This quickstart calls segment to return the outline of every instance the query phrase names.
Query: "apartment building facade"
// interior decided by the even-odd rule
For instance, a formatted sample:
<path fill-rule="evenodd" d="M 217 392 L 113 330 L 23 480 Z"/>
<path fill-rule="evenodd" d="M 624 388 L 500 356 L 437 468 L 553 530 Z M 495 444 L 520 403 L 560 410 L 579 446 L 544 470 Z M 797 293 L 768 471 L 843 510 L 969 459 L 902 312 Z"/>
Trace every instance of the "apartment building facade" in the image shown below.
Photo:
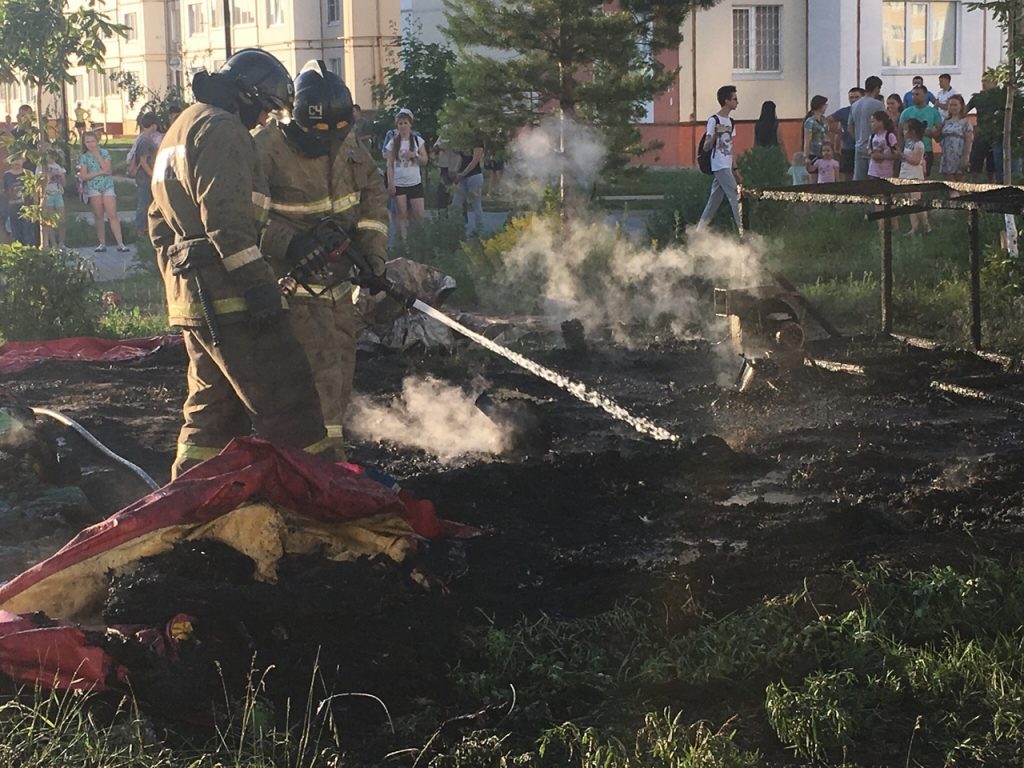
<path fill-rule="evenodd" d="M 721 84 L 736 84 L 741 105 L 734 116 L 737 121 L 736 149 L 743 151 L 753 143 L 753 125 L 765 100 L 775 101 L 782 124 L 785 144 L 792 150 L 800 146 L 802 122 L 812 96 L 819 94 L 829 98 L 829 112 L 847 104 L 847 90 L 875 74 L 883 80 L 883 94 L 908 92 L 914 76 L 921 74 L 930 90 L 937 91 L 939 74 L 951 74 L 954 88 L 967 95 L 979 90 L 983 71 L 1003 61 L 1004 34 L 988 11 L 968 9 L 968 3 L 955 0 L 778 0 L 772 2 L 729 0 L 689 17 L 683 27 L 684 38 L 677 51 L 665 53 L 664 62 L 681 70 L 673 86 L 653 103 L 648 124 L 642 127 L 646 138 L 660 140 L 664 147 L 645 158 L 646 163 L 673 166 L 692 165 L 707 118 L 719 108 L 714 94 Z"/>
<path fill-rule="evenodd" d="M 127 37 L 108 40 L 104 72 L 73 68 L 74 83 L 67 88 L 67 106 L 71 113 L 79 102 L 91 112 L 93 122 L 105 124 L 112 133 L 135 132 L 134 118 L 139 105 L 129 106 L 127 95 L 108 76 L 115 71 L 130 72 L 149 89 L 162 93 L 172 86 L 187 87 L 193 72 L 200 68 L 215 69 L 226 60 L 227 31 L 233 52 L 246 47 L 260 47 L 272 52 L 295 74 L 308 59 L 321 58 L 350 85 L 357 103 L 372 105 L 371 84 L 381 81 L 384 69 L 391 61 L 400 24 L 399 0 L 230 0 L 231 24 L 225 25 L 224 0 L 106 0 L 97 6 L 112 19 L 128 27 Z M 0 111 L 14 115 L 20 103 L 35 103 L 33 94 L 22 84 L 0 85 Z M 46 99 L 51 115 L 61 115 L 60 99 Z M 90 0 L 71 0 L 71 6 L 87 5 Z"/>
<path fill-rule="evenodd" d="M 723 0 L 713 7 L 690 15 L 682 26 L 683 39 L 678 49 L 663 53 L 660 58 L 667 66 L 681 71 L 670 89 L 650 103 L 642 130 L 646 139 L 662 141 L 663 148 L 642 158 L 645 164 L 676 166 L 693 164 L 700 135 L 710 114 L 718 110 L 715 94 L 720 84 L 735 83 L 739 97 L 737 147 L 741 151 L 752 144 L 752 126 L 765 99 L 775 101 L 788 147 L 799 146 L 801 126 L 812 95 L 827 96 L 830 110 L 845 106 L 848 89 L 873 74 L 882 77 L 884 93 L 909 91 L 913 75 L 922 75 L 932 92 L 938 89 L 938 74 L 949 73 L 956 88 L 967 95 L 979 89 L 982 71 L 1002 61 L 1004 35 L 988 11 L 969 10 L 967 1 L 955 0 Z M 403 24 L 420 22 L 425 41 L 443 40 L 444 0 L 401 0 Z"/>

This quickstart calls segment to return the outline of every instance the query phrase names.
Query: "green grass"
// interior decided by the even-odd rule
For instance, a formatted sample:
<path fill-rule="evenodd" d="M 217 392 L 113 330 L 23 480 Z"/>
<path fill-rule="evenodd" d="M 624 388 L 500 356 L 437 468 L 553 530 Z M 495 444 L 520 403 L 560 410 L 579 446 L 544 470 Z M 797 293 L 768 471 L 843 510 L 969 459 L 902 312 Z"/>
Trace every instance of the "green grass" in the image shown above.
<path fill-rule="evenodd" d="M 671 195 L 678 189 L 685 179 L 692 175 L 695 171 L 680 169 L 664 169 L 644 168 L 635 173 L 624 175 L 612 181 L 599 181 L 595 191 L 597 197 L 612 196 L 651 195 Z"/>
<path fill-rule="evenodd" d="M 1024 566 L 982 561 L 966 572 L 942 566 L 919 572 L 861 571 L 846 567 L 839 593 L 798 592 L 721 618 L 695 615 L 692 608 L 634 602 L 595 617 L 565 622 L 543 617 L 504 628 L 492 627 L 474 641 L 482 657 L 462 662 L 456 677 L 471 695 L 496 697 L 512 683 L 522 707 L 541 700 L 552 718 L 568 723 L 544 732 L 540 744 L 559 743 L 566 765 L 619 767 L 647 765 L 755 765 L 755 755 L 735 747 L 745 742 L 743 729 L 704 722 L 704 734 L 718 734 L 717 755 L 703 763 L 686 762 L 677 751 L 701 742 L 693 737 L 701 706 L 683 717 L 647 708 L 648 691 L 673 685 L 719 692 L 691 698 L 714 711 L 744 712 L 748 724 L 760 712 L 779 740 L 801 760 L 827 766 L 885 764 L 950 765 L 962 762 L 1019 765 L 1024 753 Z M 660 761 L 632 743 L 653 726 L 663 734 L 675 727 L 675 736 L 662 738 L 657 755 L 674 745 L 676 757 Z"/>
<path fill-rule="evenodd" d="M 451 703 L 464 712 L 492 703 L 506 714 L 499 721 L 480 719 L 476 729 L 435 744 L 421 762 L 439 768 L 494 766 L 606 768 L 751 768 L 765 763 L 754 742 L 775 755 L 784 746 L 803 766 L 1021 764 L 1024 753 L 1024 565 L 983 560 L 965 570 L 939 565 L 923 571 L 841 568 L 824 592 L 806 589 L 718 618 L 687 602 L 630 602 L 598 615 L 566 621 L 543 616 L 472 632 L 452 674 L 464 701 Z M 0 763 L 24 766 L 199 766 L 344 765 L 334 740 L 312 746 L 308 702 L 287 718 L 266 708 L 255 674 L 245 696 L 226 700 L 228 716 L 201 742 L 171 741 L 129 705 L 115 710 L 94 707 L 94 697 L 57 693 L 9 699 L 0 706 Z M 397 743 L 424 744 L 422 717 L 396 718 Z M 687 691 L 672 708 L 657 703 L 671 690 Z M 507 707 L 514 686 L 516 707 Z"/>

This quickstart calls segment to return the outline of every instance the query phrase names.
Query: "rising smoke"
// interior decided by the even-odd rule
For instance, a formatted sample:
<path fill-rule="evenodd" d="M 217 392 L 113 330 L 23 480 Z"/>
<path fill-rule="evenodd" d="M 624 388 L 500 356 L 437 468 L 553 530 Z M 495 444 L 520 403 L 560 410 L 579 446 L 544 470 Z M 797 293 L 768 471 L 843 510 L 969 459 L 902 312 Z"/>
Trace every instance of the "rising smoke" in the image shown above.
<path fill-rule="evenodd" d="M 503 186 L 507 193 L 514 194 L 515 199 L 534 204 L 539 203 L 548 188 L 557 188 L 563 175 L 571 194 L 587 195 L 602 171 L 608 152 L 598 132 L 587 126 L 553 115 L 543 119 L 539 125 L 523 129 L 516 138 L 503 178 Z"/>
<path fill-rule="evenodd" d="M 621 228 L 601 216 L 576 209 L 570 222 L 536 217 L 523 231 L 516 245 L 503 256 L 502 273 L 496 281 L 499 295 L 491 297 L 499 307 L 511 297 L 520 304 L 530 305 L 556 323 L 576 317 L 589 329 L 608 328 L 617 342 L 633 343 L 636 328 L 657 324 L 677 338 L 688 338 L 711 313 L 713 287 L 751 286 L 765 282 L 762 241 L 755 237 L 744 242 L 709 231 L 689 230 L 686 244 L 657 250 L 630 239 Z M 552 115 L 538 126 L 523 131 L 515 140 L 505 179 L 518 198 L 540 198 L 546 189 L 557 186 L 563 173 L 568 187 L 578 193 L 591 189 L 602 170 L 608 152 L 597 130 Z"/>
<path fill-rule="evenodd" d="M 468 455 L 499 455 L 509 446 L 512 437 L 474 406 L 475 399 L 484 389 L 483 382 L 475 382 L 468 392 L 430 377 L 422 378 L 409 377 L 404 380 L 401 394 L 385 404 L 376 403 L 364 397 L 356 397 L 350 409 L 349 426 L 354 433 L 365 439 L 386 441 L 423 450 L 446 462 Z"/>

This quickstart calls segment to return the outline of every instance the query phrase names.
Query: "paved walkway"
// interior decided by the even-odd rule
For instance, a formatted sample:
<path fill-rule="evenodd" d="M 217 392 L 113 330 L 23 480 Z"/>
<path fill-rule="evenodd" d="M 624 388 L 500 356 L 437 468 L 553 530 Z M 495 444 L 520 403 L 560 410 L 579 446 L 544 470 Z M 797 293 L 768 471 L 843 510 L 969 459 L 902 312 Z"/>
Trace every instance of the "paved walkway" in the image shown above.
<path fill-rule="evenodd" d="M 95 253 L 92 247 L 73 248 L 86 263 L 90 264 L 97 282 L 103 282 L 127 278 L 133 270 L 135 259 L 136 249 L 134 245 L 128 245 L 129 252 L 118 252 L 115 245 L 108 244 L 106 252 L 102 253 Z"/>

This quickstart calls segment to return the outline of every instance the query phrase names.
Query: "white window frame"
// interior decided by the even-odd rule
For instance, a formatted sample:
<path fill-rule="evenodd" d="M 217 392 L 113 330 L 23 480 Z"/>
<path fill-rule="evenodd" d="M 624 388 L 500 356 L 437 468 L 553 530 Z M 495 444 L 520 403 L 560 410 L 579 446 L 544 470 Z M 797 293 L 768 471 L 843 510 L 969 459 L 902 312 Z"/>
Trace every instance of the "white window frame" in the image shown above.
<path fill-rule="evenodd" d="M 776 79 L 783 73 L 783 61 L 784 9 L 781 3 L 775 3 L 758 3 L 733 6 L 730 20 L 732 24 L 731 32 L 734 46 L 732 72 L 741 79 Z M 756 22 L 758 8 L 775 8 L 778 15 L 778 37 L 776 41 L 776 54 L 778 62 L 778 67 L 773 69 L 758 69 L 756 62 L 758 29 Z M 737 11 L 745 12 L 747 16 L 747 39 L 746 46 L 748 66 L 744 68 L 735 67 L 735 50 L 736 40 L 735 15 Z"/>
<path fill-rule="evenodd" d="M 204 34 L 206 31 L 206 22 L 203 2 L 191 2 L 186 4 L 186 16 L 188 32 L 190 37 Z M 193 9 L 197 12 L 193 15 Z"/>
<path fill-rule="evenodd" d="M 266 0 L 266 24 L 268 28 L 273 27 L 285 25 L 285 0 Z"/>
<path fill-rule="evenodd" d="M 256 8 L 253 0 L 243 0 L 246 4 L 243 9 L 239 4 L 239 0 L 234 0 L 232 4 L 232 20 L 233 26 L 251 26 L 256 24 Z M 247 20 L 242 20 L 242 12 L 249 14 Z"/>
<path fill-rule="evenodd" d="M 210 0 L 210 4 L 209 8 L 210 12 L 210 23 L 209 25 L 211 29 L 223 29 L 224 25 L 223 12 L 223 4 L 222 0 Z"/>
<path fill-rule="evenodd" d="M 343 75 L 344 65 L 343 57 L 331 57 L 326 60 L 326 64 L 329 71 L 344 79 Z"/>
<path fill-rule="evenodd" d="M 953 2 L 955 6 L 954 18 L 956 26 L 954 33 L 954 64 L 933 63 L 931 26 L 932 24 L 931 9 L 928 9 L 925 25 L 925 34 L 927 46 L 927 62 L 922 64 L 910 64 L 909 48 L 912 43 L 910 25 L 911 6 L 917 4 L 931 6 L 931 0 L 883 0 L 883 2 L 902 2 L 904 6 L 904 63 L 900 65 L 883 65 L 882 74 L 904 74 L 911 70 L 916 74 L 923 74 L 947 72 L 953 74 L 961 74 L 962 46 L 962 38 L 964 7 L 962 0 L 939 0 L 943 2 Z M 881 33 L 885 34 L 884 24 Z"/>
<path fill-rule="evenodd" d="M 326 22 L 328 26 L 340 26 L 341 22 L 341 0 L 325 0 Z"/>
<path fill-rule="evenodd" d="M 123 22 L 127 30 L 125 37 L 125 41 L 133 41 L 137 40 L 138 36 L 137 26 L 138 22 L 138 17 L 136 12 L 128 12 L 124 14 Z"/>

